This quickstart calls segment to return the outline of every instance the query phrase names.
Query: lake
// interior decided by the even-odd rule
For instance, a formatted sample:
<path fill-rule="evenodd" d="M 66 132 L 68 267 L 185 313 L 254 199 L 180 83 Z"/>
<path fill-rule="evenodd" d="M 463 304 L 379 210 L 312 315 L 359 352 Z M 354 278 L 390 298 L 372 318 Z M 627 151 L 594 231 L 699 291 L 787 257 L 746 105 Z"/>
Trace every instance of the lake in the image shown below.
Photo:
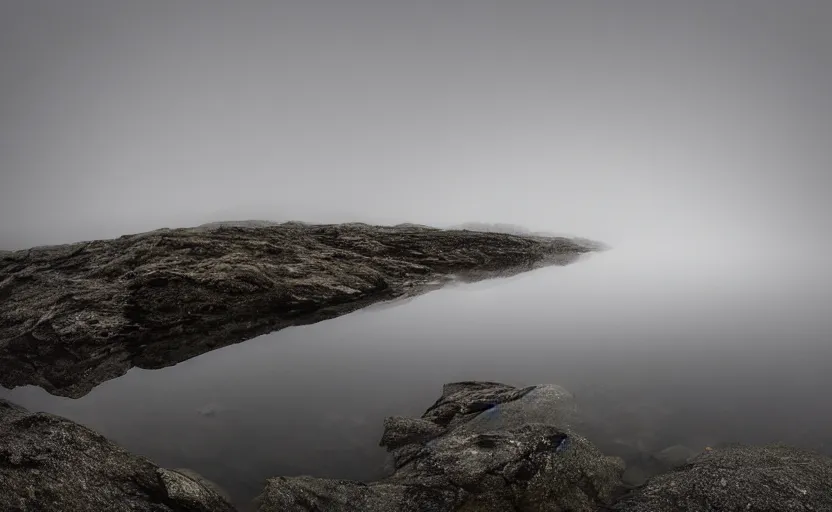
<path fill-rule="evenodd" d="M 378 445 L 385 415 L 420 415 L 440 394 L 443 382 L 463 380 L 494 380 L 516 385 L 556 382 L 573 391 L 586 416 L 589 436 L 603 445 L 619 443 L 655 450 L 681 443 L 695 450 L 721 442 L 786 442 L 832 454 L 832 371 L 832 283 L 823 252 L 747 249 L 743 250 L 690 241 L 670 246 L 633 244 L 590 256 L 566 267 L 551 267 L 505 279 L 450 286 L 410 300 L 379 305 L 329 321 L 276 332 L 160 370 L 132 369 L 123 377 L 104 383 L 79 400 L 59 398 L 33 387 L 0 391 L 0 395 L 28 408 L 58 414 L 87 425 L 138 454 L 147 456 L 164 467 L 190 467 L 223 486 L 244 509 L 269 476 L 305 474 L 365 480 L 383 475 L 386 455 Z"/>

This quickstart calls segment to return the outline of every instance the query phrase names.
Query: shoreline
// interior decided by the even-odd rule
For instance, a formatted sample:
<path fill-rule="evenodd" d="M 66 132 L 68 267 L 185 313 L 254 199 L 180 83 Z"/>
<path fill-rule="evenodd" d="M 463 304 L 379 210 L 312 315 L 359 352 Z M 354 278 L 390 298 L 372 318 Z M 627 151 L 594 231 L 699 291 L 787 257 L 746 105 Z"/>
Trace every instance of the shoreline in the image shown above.
<path fill-rule="evenodd" d="M 288 327 L 319 322 L 377 303 L 426 293 L 452 280 L 473 281 L 509 276 L 550 265 L 566 265 L 599 248 L 569 239 L 519 236 L 509 234 L 446 230 L 410 225 L 387 227 L 362 224 L 314 225 L 293 222 L 257 227 L 225 226 L 161 230 L 118 238 L 0 254 L 0 295 L 5 307 L 0 314 L 0 385 L 11 388 L 31 383 L 55 395 L 79 398 L 101 383 L 124 374 L 130 367 L 163 368 L 213 350 Z"/>

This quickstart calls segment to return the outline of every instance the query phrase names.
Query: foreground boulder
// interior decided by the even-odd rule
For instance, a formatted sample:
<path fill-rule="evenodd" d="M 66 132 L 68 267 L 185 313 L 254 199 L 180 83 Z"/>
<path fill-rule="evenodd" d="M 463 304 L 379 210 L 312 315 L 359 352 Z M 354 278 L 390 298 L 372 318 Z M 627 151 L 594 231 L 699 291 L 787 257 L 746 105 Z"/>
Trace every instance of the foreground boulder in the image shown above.
<path fill-rule="evenodd" d="M 788 512 L 832 511 L 832 458 L 782 445 L 756 447 L 731 445 L 709 450 L 625 493 L 620 481 L 624 463 L 619 458 L 606 456 L 573 429 L 578 420 L 571 394 L 557 386 L 546 385 L 518 388 L 490 382 L 463 382 L 446 385 L 441 398 L 419 418 L 387 417 L 381 443 L 391 453 L 391 475 L 379 481 L 368 483 L 301 476 L 270 478 L 256 504 L 260 512 L 576 512 L 606 510 L 622 512 Z M 51 414 L 33 413 L 0 399 L 0 511 L 79 512 L 117 511 L 146 512 L 230 512 L 234 510 L 223 490 L 190 469 L 162 469 L 145 458 L 133 455 L 87 428 Z"/>
<path fill-rule="evenodd" d="M 252 227 L 224 226 L 159 231 L 120 238 L 0 254 L 0 386 L 36 385 L 60 396 L 81 397 L 102 382 L 123 375 L 130 367 L 158 368 L 172 365 L 200 354 L 282 328 L 332 318 L 376 302 L 427 291 L 452 278 L 477 279 L 522 272 L 539 266 L 568 263 L 597 246 L 568 239 L 443 230 L 411 225 L 380 227 L 361 224 L 315 225 L 290 223 Z"/>
<path fill-rule="evenodd" d="M 381 512 L 455 511 L 486 512 L 539 511 L 544 512 L 596 510 L 598 506 L 610 503 L 619 487 L 623 464 L 620 459 L 603 456 L 588 440 L 571 430 L 576 418 L 573 396 L 558 386 L 534 386 L 521 389 L 492 382 L 460 382 L 446 385 L 441 398 L 419 419 L 387 418 L 381 444 L 391 452 L 394 474 L 378 482 L 367 483 L 306 477 L 283 477 L 270 479 L 258 501 L 260 512 L 352 511 Z"/>
<path fill-rule="evenodd" d="M 159 468 L 147 459 L 131 454 L 98 434 L 78 424 L 50 414 L 30 412 L 0 398 L 0 511 L 75 512 L 121 511 L 140 512 L 230 512 L 234 509 L 212 484 L 191 472 Z"/>
<path fill-rule="evenodd" d="M 753 446 L 731 445 L 704 452 L 685 465 L 673 471 L 653 477 L 644 485 L 622 498 L 613 509 L 622 512 L 708 512 L 712 511 L 733 512 L 816 512 L 832 510 L 832 458 L 790 447 L 777 445 L 757 447 Z"/>

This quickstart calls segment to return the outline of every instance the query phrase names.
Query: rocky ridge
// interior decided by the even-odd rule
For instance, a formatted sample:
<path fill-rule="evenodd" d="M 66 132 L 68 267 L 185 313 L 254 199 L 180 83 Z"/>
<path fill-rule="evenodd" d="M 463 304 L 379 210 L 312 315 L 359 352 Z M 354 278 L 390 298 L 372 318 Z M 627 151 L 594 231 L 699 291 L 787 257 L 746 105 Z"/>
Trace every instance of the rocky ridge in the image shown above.
<path fill-rule="evenodd" d="M 376 302 L 426 292 L 453 278 L 474 280 L 522 272 L 542 266 L 567 263 L 596 248 L 564 238 L 523 237 L 496 233 L 444 230 L 413 225 L 385 227 L 362 224 L 316 225 L 293 222 L 278 225 L 238 226 L 215 225 L 189 229 L 163 230 L 118 238 L 0 254 L 0 386 L 9 387 L 32 384 L 59 396 L 80 397 L 102 382 L 120 376 L 132 367 L 155 368 L 169 366 L 211 350 L 283 328 L 333 318 Z"/>

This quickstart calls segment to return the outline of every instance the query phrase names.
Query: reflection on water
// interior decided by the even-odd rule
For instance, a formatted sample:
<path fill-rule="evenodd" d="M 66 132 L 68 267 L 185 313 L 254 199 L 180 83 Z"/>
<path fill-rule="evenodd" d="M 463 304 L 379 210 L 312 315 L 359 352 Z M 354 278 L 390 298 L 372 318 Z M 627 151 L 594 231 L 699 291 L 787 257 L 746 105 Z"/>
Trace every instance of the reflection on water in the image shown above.
<path fill-rule="evenodd" d="M 831 330 L 829 277 L 815 256 L 740 254 L 692 244 L 685 249 L 664 247 L 660 250 L 616 248 L 566 267 L 551 267 L 503 280 L 457 285 L 387 307 L 374 307 L 323 323 L 288 329 L 203 355 L 172 367 L 153 371 L 134 369 L 77 400 L 54 397 L 29 386 L 0 394 L 30 409 L 56 413 L 87 425 L 163 466 L 193 468 L 226 488 L 242 504 L 252 499 L 268 476 L 305 474 L 366 480 L 380 475 L 386 456 L 378 444 L 385 415 L 418 415 L 436 399 L 444 382 L 473 379 L 502 381 L 510 384 L 559 383 L 574 391 L 596 437 L 608 446 L 617 443 L 655 451 L 679 443 L 695 449 L 721 441 L 761 442 L 779 440 L 829 452 L 832 412 L 827 395 L 832 379 L 828 369 Z"/>

